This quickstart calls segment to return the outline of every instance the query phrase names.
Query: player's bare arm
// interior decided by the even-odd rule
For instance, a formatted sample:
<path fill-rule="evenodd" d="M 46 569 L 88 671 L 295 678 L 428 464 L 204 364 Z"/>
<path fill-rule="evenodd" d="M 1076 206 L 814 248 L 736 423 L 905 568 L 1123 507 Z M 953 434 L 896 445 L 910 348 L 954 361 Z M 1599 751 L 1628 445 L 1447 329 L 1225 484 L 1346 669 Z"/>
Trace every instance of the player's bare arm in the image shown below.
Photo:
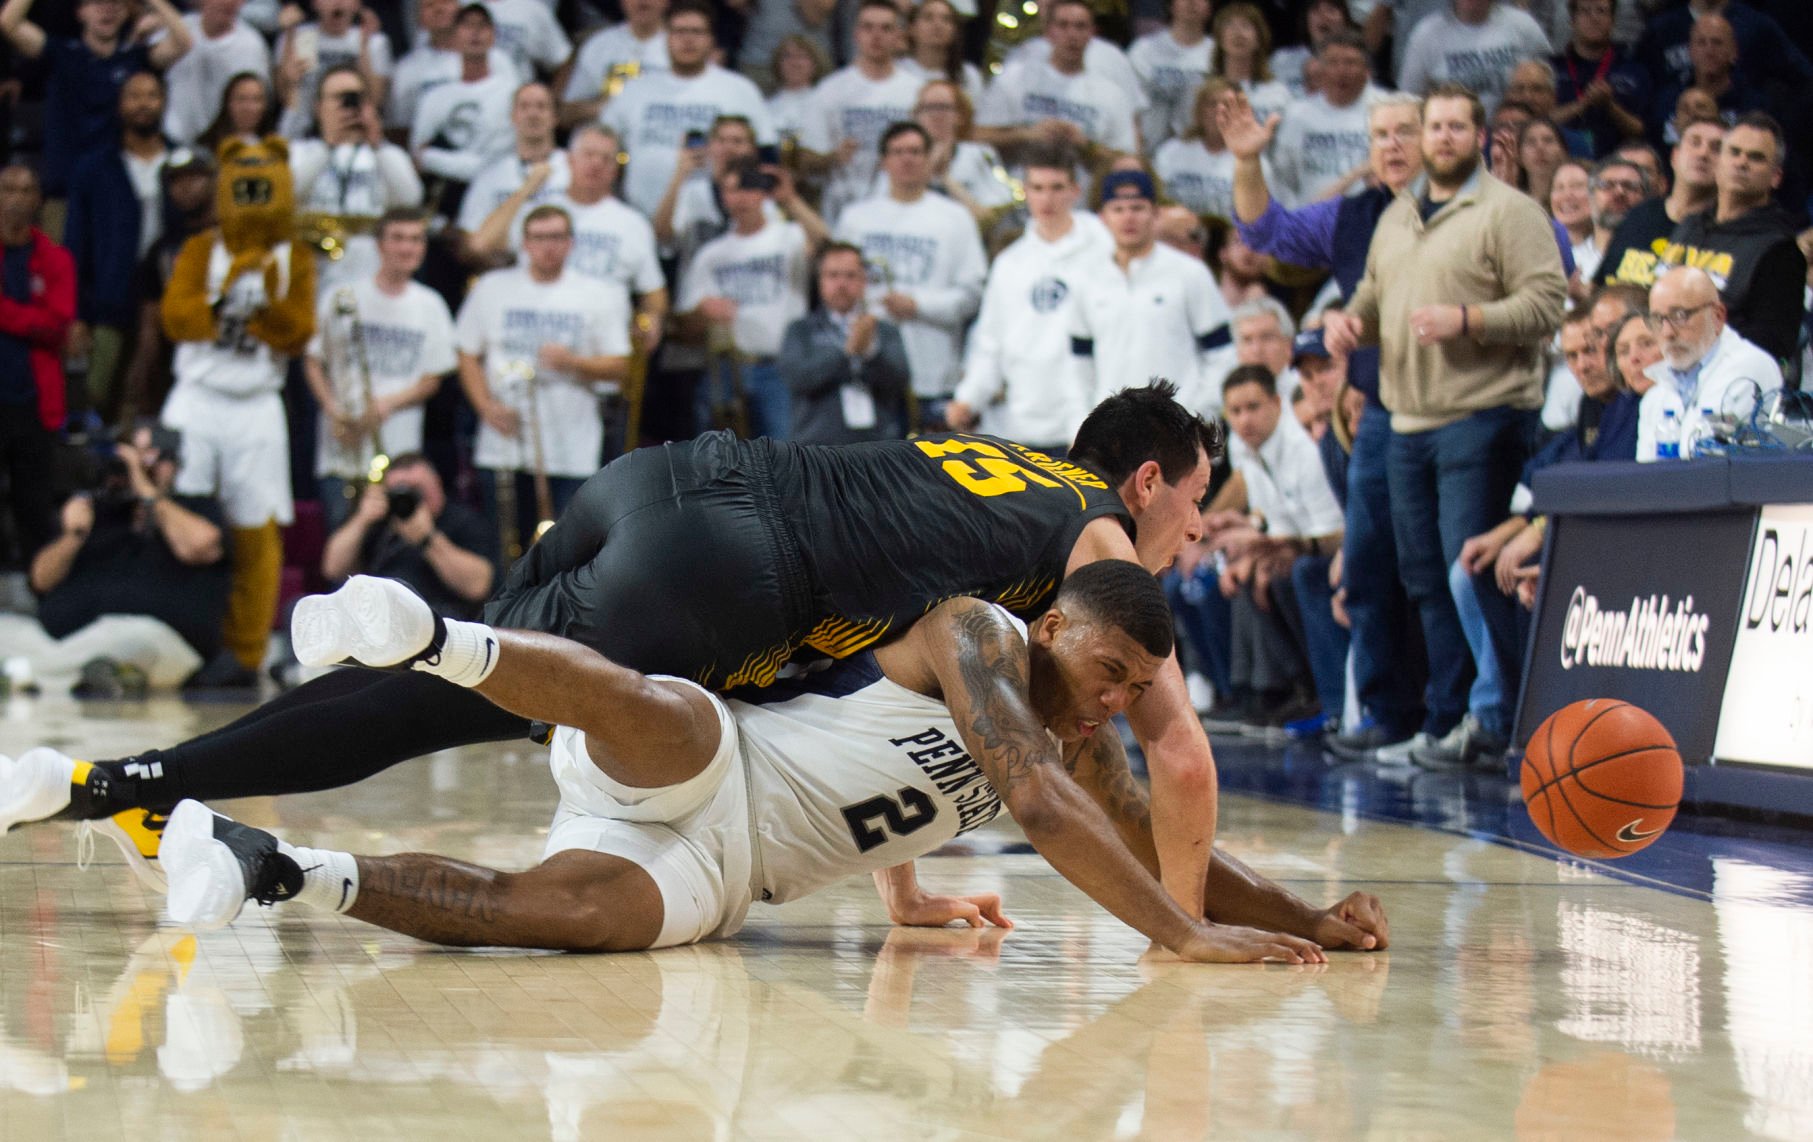
<path fill-rule="evenodd" d="M 1290 934 L 1313 940 L 1324 948 L 1382 949 L 1388 945 L 1389 929 L 1382 903 L 1371 893 L 1355 892 L 1328 908 L 1318 909 L 1221 850 L 1216 848 L 1209 871 L 1203 907 L 1206 917 L 1216 923 L 1242 925 Z M 1126 754 L 1117 734 L 1099 734 L 1064 751 L 1066 770 L 1108 815 L 1130 850 L 1155 874 L 1157 859 L 1151 832 L 1150 800 L 1144 786 L 1131 774 Z"/>
<path fill-rule="evenodd" d="M 1162 879 L 1166 888 L 1185 910 L 1198 917 L 1214 840 L 1218 812 L 1216 771 L 1211 746 L 1190 704 L 1182 672 L 1174 657 L 1164 666 L 1151 689 L 1128 711 L 1128 720 L 1148 760 L 1157 794 L 1154 828 Z M 1072 550 L 1066 573 L 1101 559 L 1143 560 L 1123 527 L 1113 519 L 1099 519 L 1085 526 Z M 1149 558 L 1144 565 L 1156 572 Z"/>
<path fill-rule="evenodd" d="M 1248 962 L 1267 958 L 1296 963 L 1322 961 L 1323 953 L 1311 943 L 1291 936 L 1201 924 L 1175 904 L 1117 835 L 1114 824 L 1064 770 L 1057 747 L 1031 706 L 1027 643 L 1013 625 L 992 606 L 971 599 L 946 602 L 902 641 L 919 645 L 921 669 L 946 702 L 965 744 L 1034 848 L 1061 874 L 1122 921 L 1184 958 L 1209 962 Z M 1149 681 L 1149 677 L 1124 678 L 1124 701 Z M 1117 710 L 1105 710 L 1100 725 Z M 889 667 L 890 676 L 909 684 Z"/>

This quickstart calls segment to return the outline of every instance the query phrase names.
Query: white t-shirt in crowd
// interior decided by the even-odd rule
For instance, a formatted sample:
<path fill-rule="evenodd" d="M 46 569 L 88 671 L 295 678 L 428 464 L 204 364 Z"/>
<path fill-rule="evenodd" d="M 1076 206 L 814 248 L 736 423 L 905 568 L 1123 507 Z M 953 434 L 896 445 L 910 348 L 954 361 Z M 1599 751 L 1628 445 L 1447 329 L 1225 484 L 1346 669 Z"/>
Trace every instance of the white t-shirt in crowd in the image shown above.
<path fill-rule="evenodd" d="M 1504 96 L 1510 70 L 1524 59 L 1546 59 L 1551 50 L 1547 36 L 1531 15 L 1506 3 L 1493 4 L 1485 23 L 1476 26 L 1463 23 L 1446 7 L 1425 17 L 1411 30 L 1398 76 L 1399 89 L 1421 95 L 1443 82 L 1459 82 L 1477 93 L 1489 116 Z"/>
<path fill-rule="evenodd" d="M 1233 178 L 1236 159 L 1231 151 L 1210 152 L 1200 138 L 1180 139 L 1169 140 L 1159 148 L 1153 159 L 1153 168 L 1167 195 L 1199 214 L 1231 219 L 1233 213 Z M 1261 166 L 1268 186 L 1276 186 L 1271 161 L 1262 155 Z"/>
<path fill-rule="evenodd" d="M 612 66 L 634 64 L 638 74 L 668 70 L 670 63 L 665 28 L 659 28 L 647 39 L 637 39 L 627 22 L 603 29 L 589 38 L 579 50 L 563 91 L 562 99 L 571 103 L 603 97 Z"/>
<path fill-rule="evenodd" d="M 1125 272 L 1114 262 L 1112 249 L 1097 258 L 1093 271 L 1081 274 L 1072 314 L 1073 355 L 1090 408 L 1122 389 L 1145 385 L 1151 377 L 1163 377 L 1178 385 L 1180 402 L 1198 413 L 1220 407 L 1219 394 L 1204 392 L 1203 357 L 1230 340 L 1229 311 L 1205 263 L 1158 242 L 1147 256 L 1133 261 Z"/>
<path fill-rule="evenodd" d="M 536 69 L 552 72 L 563 66 L 572 54 L 572 44 L 550 8 L 534 0 L 483 0 L 492 14 L 495 28 L 495 43 L 516 61 L 517 71 L 525 76 L 534 74 Z"/>
<path fill-rule="evenodd" d="M 738 114 L 749 118 L 759 144 L 778 142 L 759 89 L 744 76 L 710 64 L 699 75 L 681 78 L 670 71 L 649 72 L 634 79 L 601 112 L 600 121 L 617 132 L 630 158 L 622 194 L 631 205 L 652 218 L 660 202 L 689 131 L 707 132 L 720 114 Z"/>
<path fill-rule="evenodd" d="M 927 192 L 911 204 L 879 195 L 851 204 L 841 215 L 835 235 L 861 249 L 869 268 L 868 302 L 872 312 L 886 313 L 880 301 L 890 290 L 912 296 L 919 310 L 915 318 L 898 322 L 911 371 L 914 392 L 925 398 L 950 394 L 959 379 L 964 327 L 978 308 L 987 274 L 987 263 L 974 218 L 961 206 L 937 192 Z"/>
<path fill-rule="evenodd" d="M 781 89 L 769 98 L 766 104 L 772 125 L 780 138 L 798 140 L 805 128 L 806 119 L 814 113 L 814 88 L 804 88 L 795 90 Z"/>
<path fill-rule="evenodd" d="M 587 477 L 600 465 L 603 437 L 599 398 L 590 379 L 541 366 L 539 356 L 543 346 L 558 344 L 581 356 L 628 355 L 630 310 L 627 291 L 594 278 L 566 272 L 552 282 L 537 282 L 526 269 L 511 267 L 483 275 L 473 287 L 459 313 L 456 328 L 459 351 L 481 358 L 493 398 L 517 411 L 522 424 L 516 437 L 506 437 L 482 421 L 474 448 L 474 465 L 489 470 L 532 470 L 535 460 L 533 429 L 538 418 L 546 472 L 552 476 Z M 533 384 L 516 379 L 514 367 L 522 362 L 534 366 Z"/>
<path fill-rule="evenodd" d="M 737 308 L 731 331 L 738 351 L 761 358 L 778 355 L 787 327 L 808 312 L 808 283 L 811 261 L 807 236 L 798 223 L 769 221 L 752 234 L 744 235 L 732 230 L 706 243 L 696 254 L 681 281 L 676 313 L 692 312 L 709 296 L 735 301 Z"/>
<path fill-rule="evenodd" d="M 423 185 L 405 150 L 387 142 L 375 148 L 366 143 L 331 145 L 317 138 L 296 141 L 289 152 L 298 212 L 375 219 L 392 207 L 414 207 L 422 203 Z M 325 293 L 342 284 L 368 278 L 375 273 L 379 262 L 375 235 L 361 234 L 346 237 L 343 257 L 337 260 L 322 259 L 318 264 L 318 289 Z"/>
<path fill-rule="evenodd" d="M 1136 71 L 1126 53 L 1117 44 L 1098 36 L 1090 41 L 1085 50 L 1083 62 L 1084 71 L 1110 81 L 1119 89 L 1135 112 L 1144 110 L 1146 98 Z M 1051 54 L 1051 45 L 1048 38 L 1038 35 L 1010 51 L 1003 64 L 1003 72 L 1023 63 L 1048 64 Z"/>
<path fill-rule="evenodd" d="M 488 160 L 514 150 L 514 131 L 510 119 L 517 83 L 516 75 L 494 71 L 482 80 L 447 82 L 423 94 L 410 131 L 410 150 L 419 156 L 421 170 L 459 182 L 471 182 Z"/>
<path fill-rule="evenodd" d="M 1269 69 L 1274 79 L 1286 87 L 1293 99 L 1299 99 L 1309 94 L 1306 84 L 1305 70 L 1308 63 L 1313 57 L 1313 50 L 1305 45 L 1295 45 L 1274 50 L 1269 59 Z"/>
<path fill-rule="evenodd" d="M 1009 67 L 991 84 L 976 117 L 979 125 L 994 127 L 1024 126 L 1055 118 L 1078 125 L 1089 140 L 1121 152 L 1135 152 L 1138 148 L 1133 106 L 1116 84 L 1087 70 L 1067 77 L 1044 62 L 1030 61 Z"/>
<path fill-rule="evenodd" d="M 280 115 L 279 129 L 288 137 L 300 138 L 315 128 L 314 116 L 320 77 L 330 68 L 343 65 L 368 66 L 373 75 L 386 80 L 393 72 L 393 57 L 388 38 L 380 32 L 370 34 L 369 43 L 361 26 L 356 19 L 345 32 L 336 35 L 323 32 L 318 23 L 310 22 L 299 25 L 279 38 L 275 54 L 277 62 L 286 58 L 288 44 L 295 41 L 298 52 L 306 52 L 310 42 L 314 45 L 315 64 L 301 81 L 293 107 L 285 108 Z"/>
<path fill-rule="evenodd" d="M 350 415 L 361 415 L 365 409 L 362 367 L 369 369 L 371 395 L 384 397 L 411 389 L 423 376 L 444 376 L 456 368 L 453 319 L 441 295 L 411 280 L 399 295 L 386 294 L 371 276 L 335 289 L 319 291 L 315 334 L 308 346 L 307 354 L 323 363 L 341 408 Z M 371 459 L 368 440 L 346 449 L 335 440 L 327 417 L 319 418 L 316 476 L 357 476 L 365 474 Z M 379 432 L 385 455 L 395 456 L 422 450 L 424 413 L 421 405 L 398 410 L 382 422 Z M 352 316 L 340 312 L 341 294 L 349 296 L 357 316 L 357 340 Z"/>
<path fill-rule="evenodd" d="M 456 224 L 459 229 L 468 233 L 474 233 L 491 214 L 525 183 L 530 165 L 513 153 L 490 161 L 471 182 L 464 197 Z M 570 169 L 566 152 L 556 149 L 549 156 L 550 175 L 524 206 L 525 211 L 551 201 L 566 190 L 570 180 Z"/>
<path fill-rule="evenodd" d="M 635 295 L 645 294 L 665 287 L 652 225 L 646 218 L 612 195 L 588 205 L 577 204 L 564 192 L 546 200 L 566 210 L 573 220 L 574 240 L 566 267 L 572 272 L 619 283 Z M 522 222 L 531 206 L 526 206 L 511 227 L 512 248 L 520 250 Z"/>
<path fill-rule="evenodd" d="M 822 214 L 832 225 L 844 205 L 870 194 L 879 163 L 877 148 L 883 132 L 893 123 L 911 119 L 921 85 L 921 79 L 897 67 L 881 80 L 871 79 L 853 64 L 829 75 L 815 87 L 812 107 L 805 119 L 799 139 L 800 145 L 821 155 L 831 155 L 848 139 L 854 139 L 857 147 L 849 162 L 834 170 L 825 191 Z"/>
<path fill-rule="evenodd" d="M 1344 528 L 1344 514 L 1331 489 L 1316 443 L 1296 419 L 1286 396 L 1277 428 L 1257 450 L 1248 447 L 1240 437 L 1230 432 L 1228 439 L 1229 458 L 1246 483 L 1249 510 L 1266 518 L 1268 536 L 1304 539 L 1335 534 Z"/>
<path fill-rule="evenodd" d="M 459 81 L 462 73 L 462 60 L 457 52 L 421 45 L 398 61 L 392 74 L 386 107 L 386 127 L 406 130 L 412 126 L 416 112 L 424 95 L 435 88 Z M 501 49 L 493 48 L 487 59 L 490 73 L 516 77 L 520 83 L 514 59 Z"/>
<path fill-rule="evenodd" d="M 958 82 L 971 102 L 972 109 L 979 104 L 985 92 L 985 83 L 981 70 L 974 64 L 964 60 Z M 928 69 L 911 56 L 903 56 L 895 60 L 896 67 L 917 79 L 921 88 L 927 83 L 937 80 L 949 80 L 948 76 L 941 70 Z"/>
<path fill-rule="evenodd" d="M 1383 92 L 1369 85 L 1353 103 L 1343 108 L 1333 107 L 1322 93 L 1292 101 L 1285 111 L 1269 152 L 1278 182 L 1267 181 L 1284 205 L 1295 206 L 1323 199 L 1354 169 L 1367 166 L 1370 154 L 1369 107 Z M 1365 188 L 1365 180 L 1354 180 L 1345 193 L 1356 193 Z"/>
<path fill-rule="evenodd" d="M 1047 242 L 1033 226 L 998 256 L 990 270 L 979 313 L 966 353 L 964 374 L 954 397 L 984 413 L 989 431 L 1032 445 L 1067 445 L 1089 409 L 1070 363 L 1070 311 L 1080 275 L 1099 271 L 1100 258 L 1113 247 L 1111 238 L 1092 216 L 1078 216 L 1064 237 Z"/>
<path fill-rule="evenodd" d="M 1293 99 L 1287 86 L 1276 81 L 1253 82 L 1249 80 L 1236 85 L 1246 96 L 1256 118 L 1263 124 L 1272 114 L 1282 115 Z"/>
<path fill-rule="evenodd" d="M 189 145 L 207 129 L 221 109 L 222 98 L 231 77 L 242 72 L 252 72 L 268 79 L 272 72 L 270 52 L 263 37 L 243 20 L 237 20 L 225 35 L 212 40 L 202 33 L 200 15 L 192 13 L 182 16 L 192 38 L 192 47 L 166 70 L 167 95 L 164 128 L 171 141 Z"/>
<path fill-rule="evenodd" d="M 1137 76 L 1149 105 L 1139 116 L 1143 142 L 1149 153 L 1167 139 L 1183 134 L 1192 128 L 1191 115 L 1196 90 L 1209 72 L 1214 44 L 1212 37 L 1206 36 L 1196 45 L 1186 46 L 1177 42 L 1167 27 L 1141 37 L 1128 48 L 1127 57 Z"/>

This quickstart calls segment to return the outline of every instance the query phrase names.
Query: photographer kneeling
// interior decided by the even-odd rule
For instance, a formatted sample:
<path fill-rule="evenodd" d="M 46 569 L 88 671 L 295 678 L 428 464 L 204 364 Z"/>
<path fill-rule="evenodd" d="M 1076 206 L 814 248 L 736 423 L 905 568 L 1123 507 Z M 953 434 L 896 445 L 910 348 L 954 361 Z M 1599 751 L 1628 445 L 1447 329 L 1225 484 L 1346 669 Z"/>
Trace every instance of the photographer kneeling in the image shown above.
<path fill-rule="evenodd" d="M 479 515 L 448 499 L 439 475 L 422 454 L 410 453 L 392 459 L 383 484 L 366 487 L 353 514 L 326 542 L 322 565 L 323 576 L 336 584 L 356 573 L 398 579 L 420 594 L 439 613 L 458 618 L 477 618 L 480 603 L 490 594 L 495 574 L 497 535 Z"/>
<path fill-rule="evenodd" d="M 170 495 L 178 464 L 179 432 L 144 423 L 115 445 L 92 489 L 72 496 L 61 508 L 62 535 L 36 553 L 30 568 L 30 585 L 39 598 L 38 623 L 18 632 L 37 673 L 45 675 L 81 674 L 78 696 L 115 697 L 140 695 L 147 686 L 175 686 L 219 653 L 229 586 L 221 507 L 212 497 Z"/>

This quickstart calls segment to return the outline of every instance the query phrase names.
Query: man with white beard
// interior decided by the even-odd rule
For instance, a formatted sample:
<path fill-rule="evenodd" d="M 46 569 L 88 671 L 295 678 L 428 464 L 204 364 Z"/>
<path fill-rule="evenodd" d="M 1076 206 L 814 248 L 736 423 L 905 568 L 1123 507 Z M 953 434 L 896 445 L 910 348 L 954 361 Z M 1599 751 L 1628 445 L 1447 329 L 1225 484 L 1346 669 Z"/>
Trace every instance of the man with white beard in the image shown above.
<path fill-rule="evenodd" d="M 1075 156 L 1060 147 L 1037 151 L 1028 158 L 1025 188 L 1031 224 L 1023 235 L 999 255 L 990 270 L 978 318 L 972 331 L 964 375 L 944 416 L 952 431 L 973 431 L 987 416 L 990 431 L 1061 457 L 1089 408 L 1069 369 L 1071 305 L 1082 275 L 1091 271 L 1111 247 L 1111 239 L 1095 217 L 1072 212 L 1080 193 L 1074 174 Z"/>
<path fill-rule="evenodd" d="M 964 328 L 979 305 L 987 274 L 987 261 L 972 215 L 952 200 L 930 190 L 930 136 L 918 123 L 897 123 L 885 132 L 879 147 L 882 166 L 889 178 L 889 191 L 854 203 L 843 212 L 834 235 L 860 248 L 871 269 L 869 305 L 898 323 L 907 353 L 922 422 L 942 426 L 943 409 L 960 379 Z"/>
<path fill-rule="evenodd" d="M 1682 459 L 1689 458 L 1692 439 L 1707 432 L 1705 411 L 1747 419 L 1765 393 L 1783 388 L 1782 374 L 1772 356 L 1727 325 L 1727 310 L 1711 277 L 1699 268 L 1678 267 L 1664 272 L 1650 292 L 1649 324 L 1657 333 L 1663 357 L 1644 372 L 1654 383 L 1639 403 L 1637 461 L 1657 461 L 1657 429 L 1671 412 L 1678 426 Z"/>

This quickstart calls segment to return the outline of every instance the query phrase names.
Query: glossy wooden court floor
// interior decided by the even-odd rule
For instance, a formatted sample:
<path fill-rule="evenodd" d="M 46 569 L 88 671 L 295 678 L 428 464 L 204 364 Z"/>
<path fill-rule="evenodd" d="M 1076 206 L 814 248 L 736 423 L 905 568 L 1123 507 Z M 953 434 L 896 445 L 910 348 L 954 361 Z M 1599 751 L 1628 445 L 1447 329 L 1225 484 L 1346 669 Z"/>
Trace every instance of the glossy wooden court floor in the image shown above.
<path fill-rule="evenodd" d="M 1388 953 L 1335 955 L 1325 968 L 1206 967 L 1142 961 L 1143 943 L 1027 854 L 951 855 L 925 861 L 921 878 L 939 889 L 1001 891 L 1019 927 L 1010 934 L 890 929 L 865 880 L 789 907 L 761 909 L 732 943 L 608 957 L 443 951 L 303 907 L 251 911 L 229 930 L 197 938 L 159 925 L 157 907 L 106 846 L 81 870 L 71 825 L 24 828 L 0 841 L 0 1135 L 4 1139 L 769 1139 L 1654 1139 L 1813 1138 L 1813 912 L 1805 870 L 1727 859 L 1712 891 L 1667 891 L 1480 838 L 1227 793 L 1220 837 L 1239 856 L 1318 902 L 1366 885 L 1385 897 L 1395 938 Z M 487 747 L 408 764 L 351 791 L 231 804 L 233 813 L 307 841 L 368 852 L 434 850 L 511 868 L 533 861 L 552 806 L 552 784 L 536 751 Z M 162 702 L 80 709 L 65 700 L 15 700 L 0 704 L 0 753 L 48 742 L 100 757 L 189 736 L 239 711 Z"/>

